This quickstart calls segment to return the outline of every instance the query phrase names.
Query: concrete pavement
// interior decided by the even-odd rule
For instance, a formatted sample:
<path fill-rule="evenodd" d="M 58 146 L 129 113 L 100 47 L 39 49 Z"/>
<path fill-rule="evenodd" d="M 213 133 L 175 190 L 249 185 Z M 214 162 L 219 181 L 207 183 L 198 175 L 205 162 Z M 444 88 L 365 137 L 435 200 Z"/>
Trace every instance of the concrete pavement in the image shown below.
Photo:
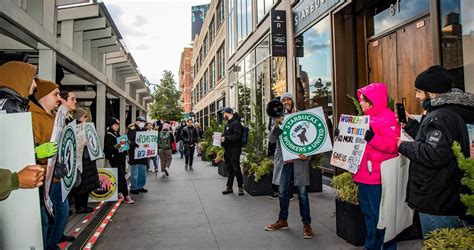
<path fill-rule="evenodd" d="M 264 230 L 265 225 L 276 221 L 278 214 L 279 208 L 277 199 L 273 200 L 263 196 L 253 197 L 247 194 L 243 196 L 238 196 L 234 187 L 234 194 L 224 196 L 220 193 L 225 188 L 226 179 L 217 174 L 217 168 L 195 157 L 194 171 L 184 171 L 184 160 L 179 159 L 179 155 L 174 155 L 169 178 L 164 178 L 149 173 L 146 187 L 150 192 L 132 196 L 135 201 L 131 206 L 123 203 L 95 245 L 95 249 L 363 249 L 352 246 L 336 235 L 335 210 L 335 194 L 332 188 L 324 186 L 322 193 L 310 193 L 312 224 L 316 236 L 312 239 L 308 240 L 303 239 L 303 228 L 299 214 L 298 200 L 291 201 L 289 223 L 289 230 L 270 232 Z M 420 249 L 423 243 L 419 240 L 399 243 L 397 249 Z"/>

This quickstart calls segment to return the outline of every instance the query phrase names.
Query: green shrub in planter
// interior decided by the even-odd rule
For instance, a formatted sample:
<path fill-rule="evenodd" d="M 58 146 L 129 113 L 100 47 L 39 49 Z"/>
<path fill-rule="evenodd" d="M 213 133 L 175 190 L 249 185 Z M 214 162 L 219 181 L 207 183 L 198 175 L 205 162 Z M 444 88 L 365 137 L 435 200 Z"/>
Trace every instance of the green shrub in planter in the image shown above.
<path fill-rule="evenodd" d="M 450 228 L 444 228 L 435 230 L 429 233 L 424 243 L 423 249 L 472 249 L 474 246 L 474 228 L 458 228 L 454 229 Z"/>
<path fill-rule="evenodd" d="M 471 190 L 470 194 L 461 194 L 461 200 L 467 208 L 467 215 L 474 215 L 474 158 L 465 158 L 461 151 L 461 147 L 459 143 L 455 141 L 452 146 L 453 152 L 458 162 L 459 168 L 465 172 L 464 176 L 461 181 L 462 184 L 466 186 Z"/>
<path fill-rule="evenodd" d="M 337 193 L 337 197 L 343 201 L 345 201 L 354 204 L 359 204 L 358 195 L 358 187 L 353 180 L 352 176 L 349 172 L 345 172 L 341 174 L 334 177 L 333 178 L 332 182 L 333 188 L 335 188 Z"/>

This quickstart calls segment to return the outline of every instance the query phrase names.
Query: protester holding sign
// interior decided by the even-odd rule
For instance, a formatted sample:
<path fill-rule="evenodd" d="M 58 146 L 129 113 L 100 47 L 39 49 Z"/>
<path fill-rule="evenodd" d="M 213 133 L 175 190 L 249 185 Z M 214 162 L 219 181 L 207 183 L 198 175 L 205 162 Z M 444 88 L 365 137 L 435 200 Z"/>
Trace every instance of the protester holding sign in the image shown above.
<path fill-rule="evenodd" d="M 149 191 L 144 188 L 146 182 L 146 170 L 148 158 L 141 158 L 137 159 L 135 156 L 135 150 L 140 146 L 136 142 L 137 132 L 146 131 L 145 126 L 147 120 L 144 116 L 139 116 L 134 124 L 130 126 L 127 135 L 130 141 L 129 160 L 131 167 L 131 188 L 130 193 L 134 194 L 145 193 Z"/>
<path fill-rule="evenodd" d="M 294 184 L 298 189 L 299 206 L 303 224 L 303 235 L 305 239 L 311 239 L 314 235 L 311 225 L 310 209 L 307 188 L 310 184 L 309 167 L 309 163 L 310 157 L 300 154 L 298 159 L 284 162 L 283 157 L 282 146 L 280 142 L 280 137 L 283 132 L 279 125 L 283 122 L 284 116 L 275 119 L 275 124 L 270 133 L 269 137 L 270 143 L 276 143 L 276 147 L 273 160 L 274 160 L 274 167 L 272 184 L 279 185 L 279 196 L 280 210 L 278 220 L 274 223 L 266 226 L 264 230 L 273 231 L 288 228 L 288 223 L 289 203 L 290 199 L 289 195 L 290 183 L 290 178 L 293 171 L 294 175 Z M 286 110 L 286 114 L 291 114 L 297 112 L 294 101 L 294 96 L 290 93 L 285 93 L 280 96 Z"/>
<path fill-rule="evenodd" d="M 365 249 L 381 249 L 382 245 L 384 249 L 396 249 L 396 242 L 392 241 L 384 244 L 384 230 L 378 230 L 377 225 L 378 221 L 382 187 L 380 166 L 382 162 L 398 156 L 397 149 L 397 141 L 400 134 L 400 127 L 396 119 L 395 113 L 388 108 L 388 93 L 386 85 L 382 83 L 372 83 L 367 86 L 360 89 L 357 92 L 361 108 L 365 115 L 370 116 L 370 129 L 363 132 L 357 130 L 353 130 L 354 133 L 364 133 L 364 138 L 367 143 L 358 171 L 354 176 L 354 181 L 358 183 L 359 197 L 362 212 L 364 216 L 367 231 L 365 245 Z"/>

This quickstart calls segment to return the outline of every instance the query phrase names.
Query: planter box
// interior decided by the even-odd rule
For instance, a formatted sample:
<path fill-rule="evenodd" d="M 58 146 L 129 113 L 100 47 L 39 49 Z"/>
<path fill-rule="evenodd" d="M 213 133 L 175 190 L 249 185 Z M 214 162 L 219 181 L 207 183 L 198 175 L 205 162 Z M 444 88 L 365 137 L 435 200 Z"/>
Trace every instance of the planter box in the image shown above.
<path fill-rule="evenodd" d="M 366 232 L 364 217 L 361 211 L 360 205 L 355 205 L 341 200 L 336 197 L 336 231 L 337 235 L 345 240 L 355 246 L 363 246 L 365 242 Z"/>
<path fill-rule="evenodd" d="M 226 177 L 228 176 L 227 173 L 227 167 L 224 160 L 223 160 L 219 163 L 218 167 L 218 171 L 219 175 L 224 176 L 222 177 Z"/>
<path fill-rule="evenodd" d="M 423 236 L 419 217 L 418 212 L 415 212 L 415 215 L 413 219 L 413 224 L 397 235 L 396 240 L 397 242 L 411 240 L 419 239 L 423 239 Z"/>
<path fill-rule="evenodd" d="M 314 169 L 310 168 L 310 186 L 308 190 L 308 192 L 322 192 L 322 174 L 321 169 Z"/>
<path fill-rule="evenodd" d="M 259 182 L 255 182 L 254 177 L 253 175 L 247 176 L 247 174 L 243 173 L 243 178 L 244 190 L 248 193 L 253 196 L 271 195 L 273 194 L 272 183 L 272 175 L 267 174 L 262 177 Z"/>

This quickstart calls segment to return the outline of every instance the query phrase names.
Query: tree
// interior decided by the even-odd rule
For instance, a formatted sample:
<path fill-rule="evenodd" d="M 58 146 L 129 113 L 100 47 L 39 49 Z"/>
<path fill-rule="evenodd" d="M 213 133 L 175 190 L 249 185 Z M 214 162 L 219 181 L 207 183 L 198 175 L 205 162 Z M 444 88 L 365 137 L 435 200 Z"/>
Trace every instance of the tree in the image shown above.
<path fill-rule="evenodd" d="M 178 121 L 182 119 L 183 108 L 178 105 L 182 91 L 178 91 L 175 86 L 175 82 L 173 78 L 174 77 L 171 71 L 165 70 L 160 81 L 159 85 L 156 85 L 154 91 L 153 96 L 154 100 L 150 107 L 150 112 L 153 119 L 173 120 Z"/>

